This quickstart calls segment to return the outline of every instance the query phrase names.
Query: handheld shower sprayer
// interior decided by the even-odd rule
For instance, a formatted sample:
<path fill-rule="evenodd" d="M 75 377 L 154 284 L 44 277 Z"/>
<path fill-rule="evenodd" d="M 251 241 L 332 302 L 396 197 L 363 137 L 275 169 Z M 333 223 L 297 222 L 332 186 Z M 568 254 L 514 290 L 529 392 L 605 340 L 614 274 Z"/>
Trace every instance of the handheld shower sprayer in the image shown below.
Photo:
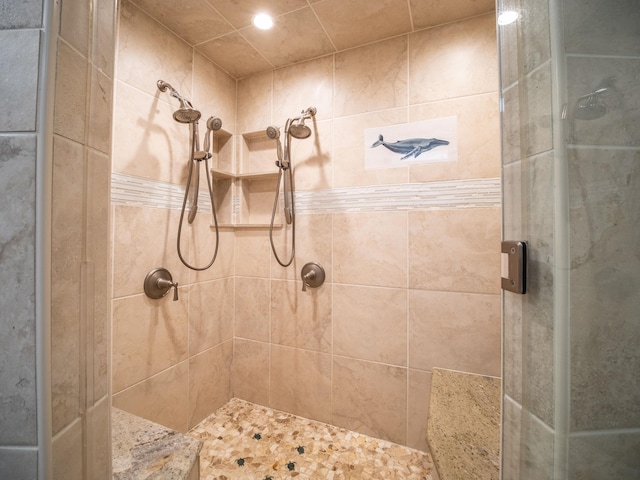
<path fill-rule="evenodd" d="M 282 145 L 280 139 L 280 131 L 278 127 L 273 126 L 269 126 L 266 130 L 267 137 L 271 139 L 275 139 L 277 144 L 277 156 L 278 160 L 275 164 L 279 167 L 282 165 L 283 159 Z"/>
<path fill-rule="evenodd" d="M 222 126 L 222 122 L 220 118 L 211 116 L 206 122 L 207 130 L 205 136 L 203 147 L 204 151 L 207 152 L 209 159 L 211 156 L 210 150 L 211 144 L 211 137 L 214 131 L 220 130 Z"/>

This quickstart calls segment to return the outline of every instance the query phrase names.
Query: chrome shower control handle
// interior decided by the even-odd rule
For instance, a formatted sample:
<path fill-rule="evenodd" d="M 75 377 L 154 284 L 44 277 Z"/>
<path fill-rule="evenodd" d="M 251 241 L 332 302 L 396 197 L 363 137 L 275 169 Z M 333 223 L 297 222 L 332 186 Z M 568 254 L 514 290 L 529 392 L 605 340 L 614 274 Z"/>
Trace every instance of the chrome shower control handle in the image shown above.
<path fill-rule="evenodd" d="M 309 262 L 303 266 L 301 273 L 302 283 L 302 291 L 306 291 L 308 287 L 312 288 L 316 288 L 320 286 L 324 283 L 325 277 L 325 272 L 322 266 L 318 264 L 313 262 Z"/>
<path fill-rule="evenodd" d="M 150 271 L 145 278 L 144 285 L 144 293 L 150 298 L 155 299 L 159 299 L 165 296 L 173 286 L 174 289 L 174 294 L 173 301 L 178 301 L 178 282 L 174 283 L 170 272 L 164 268 L 157 268 Z"/>

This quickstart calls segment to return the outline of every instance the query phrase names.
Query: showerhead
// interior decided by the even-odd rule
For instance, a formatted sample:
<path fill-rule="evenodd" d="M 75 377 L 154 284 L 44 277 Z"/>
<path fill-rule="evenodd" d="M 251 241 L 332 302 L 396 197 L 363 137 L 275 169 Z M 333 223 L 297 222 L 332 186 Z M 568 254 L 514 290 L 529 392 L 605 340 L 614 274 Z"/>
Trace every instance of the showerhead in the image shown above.
<path fill-rule="evenodd" d="M 609 107 L 615 107 L 615 102 L 611 97 L 611 93 L 617 92 L 615 85 L 616 77 L 606 77 L 592 92 L 578 98 L 574 107 L 574 117 L 581 120 L 592 120 L 597 119 L 603 116 L 608 112 Z"/>
<path fill-rule="evenodd" d="M 158 79 L 157 84 L 157 88 L 162 92 L 170 91 L 170 95 L 175 98 L 180 102 L 180 108 L 174 112 L 173 117 L 177 122 L 187 124 L 195 122 L 200 119 L 201 115 L 199 111 L 194 109 L 190 101 L 185 98 L 181 95 L 168 83 Z"/>
<path fill-rule="evenodd" d="M 278 127 L 273 126 L 269 126 L 266 130 L 266 134 L 268 138 L 273 139 L 278 139 L 280 136 L 280 131 Z"/>
<path fill-rule="evenodd" d="M 310 107 L 301 112 L 301 116 L 294 119 L 289 126 L 288 132 L 294 137 L 298 139 L 303 139 L 308 138 L 311 134 L 311 129 L 304 124 L 305 120 L 312 117 L 316 115 L 317 109 L 314 107 Z"/>

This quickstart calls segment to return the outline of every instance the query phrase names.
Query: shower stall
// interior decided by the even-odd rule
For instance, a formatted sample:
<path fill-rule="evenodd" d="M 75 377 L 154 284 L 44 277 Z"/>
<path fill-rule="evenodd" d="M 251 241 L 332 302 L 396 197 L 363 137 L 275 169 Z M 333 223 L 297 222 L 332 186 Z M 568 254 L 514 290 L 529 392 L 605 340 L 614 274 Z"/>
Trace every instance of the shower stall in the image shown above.
<path fill-rule="evenodd" d="M 640 56 L 640 4 L 632 0 L 613 2 L 498 0 L 498 14 L 515 10 L 518 20 L 498 27 L 501 58 L 501 90 L 503 101 L 503 239 L 529 242 L 529 292 L 522 296 L 505 291 L 503 298 L 503 479 L 640 479 L 640 380 L 640 323 L 637 312 L 640 306 Z"/>

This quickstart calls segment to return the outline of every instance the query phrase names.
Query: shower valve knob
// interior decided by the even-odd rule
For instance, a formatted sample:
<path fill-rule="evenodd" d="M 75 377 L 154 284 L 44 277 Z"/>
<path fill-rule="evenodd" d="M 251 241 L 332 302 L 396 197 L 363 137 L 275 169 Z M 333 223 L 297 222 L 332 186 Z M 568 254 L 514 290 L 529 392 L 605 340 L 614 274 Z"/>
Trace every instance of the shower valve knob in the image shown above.
<path fill-rule="evenodd" d="M 319 263 L 309 262 L 303 266 L 301 273 L 302 283 L 302 291 L 306 291 L 308 287 L 312 288 L 316 288 L 320 286 L 324 283 L 325 277 L 325 272 L 323 268 Z"/>
<path fill-rule="evenodd" d="M 170 272 L 164 268 L 158 268 L 150 271 L 147 275 L 144 282 L 144 291 L 147 296 L 153 299 L 159 299 L 165 296 L 171 288 L 174 288 L 174 292 L 173 301 L 178 301 L 178 282 L 174 283 Z"/>

